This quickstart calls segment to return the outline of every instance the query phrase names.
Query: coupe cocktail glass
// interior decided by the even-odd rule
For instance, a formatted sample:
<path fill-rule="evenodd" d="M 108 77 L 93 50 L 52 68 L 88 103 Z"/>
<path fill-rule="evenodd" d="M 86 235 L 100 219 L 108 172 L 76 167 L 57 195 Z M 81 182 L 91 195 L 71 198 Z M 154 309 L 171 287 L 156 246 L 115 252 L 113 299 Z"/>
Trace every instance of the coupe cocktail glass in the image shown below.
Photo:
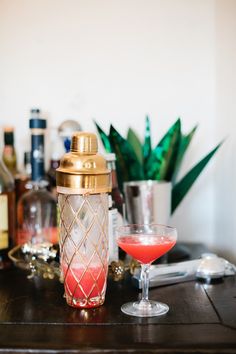
<path fill-rule="evenodd" d="M 120 248 L 121 248 L 128 254 L 141 263 L 142 294 L 141 301 L 125 303 L 121 308 L 122 312 L 129 315 L 141 317 L 150 317 L 162 315 L 168 312 L 169 308 L 166 304 L 160 302 L 149 300 L 148 296 L 149 280 L 149 269 L 152 262 L 166 253 L 175 245 L 177 238 L 177 231 L 175 228 L 163 225 L 153 224 L 135 224 L 131 225 L 128 225 L 117 228 L 117 242 Z"/>

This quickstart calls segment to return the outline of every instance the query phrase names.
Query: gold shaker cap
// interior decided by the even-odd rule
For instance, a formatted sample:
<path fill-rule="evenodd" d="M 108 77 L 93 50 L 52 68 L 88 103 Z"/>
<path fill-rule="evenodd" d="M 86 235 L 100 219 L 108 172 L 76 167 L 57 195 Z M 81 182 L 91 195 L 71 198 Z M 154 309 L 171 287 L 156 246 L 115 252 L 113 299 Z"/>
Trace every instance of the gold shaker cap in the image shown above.
<path fill-rule="evenodd" d="M 90 194 L 105 193 L 111 191 L 111 180 L 110 171 L 106 166 L 106 161 L 104 157 L 97 153 L 98 151 L 98 144 L 96 135 L 88 132 L 75 132 L 72 137 L 71 148 L 70 152 L 63 155 L 60 161 L 60 165 L 56 172 L 57 189 L 58 193 L 69 194 L 84 194 L 88 193 Z"/>

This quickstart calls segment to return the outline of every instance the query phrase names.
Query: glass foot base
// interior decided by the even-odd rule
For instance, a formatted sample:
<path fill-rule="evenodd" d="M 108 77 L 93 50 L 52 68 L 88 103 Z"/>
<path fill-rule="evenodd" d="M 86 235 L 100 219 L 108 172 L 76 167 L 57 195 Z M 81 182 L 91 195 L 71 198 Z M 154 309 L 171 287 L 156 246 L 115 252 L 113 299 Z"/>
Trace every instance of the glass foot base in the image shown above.
<path fill-rule="evenodd" d="M 128 315 L 140 317 L 151 317 L 158 316 L 166 314 L 169 310 L 169 306 L 165 304 L 160 302 L 152 301 L 142 301 L 142 300 L 139 302 L 132 302 L 126 303 L 121 306 L 121 311 L 126 314 Z"/>

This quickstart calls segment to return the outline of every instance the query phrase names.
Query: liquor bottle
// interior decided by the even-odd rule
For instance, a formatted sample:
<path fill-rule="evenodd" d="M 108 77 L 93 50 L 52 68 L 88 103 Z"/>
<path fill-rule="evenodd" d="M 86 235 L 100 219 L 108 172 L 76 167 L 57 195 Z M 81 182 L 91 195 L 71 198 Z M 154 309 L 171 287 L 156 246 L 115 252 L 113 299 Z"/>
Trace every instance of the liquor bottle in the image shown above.
<path fill-rule="evenodd" d="M 6 166 L 13 176 L 15 176 L 17 172 L 17 159 L 14 144 L 14 128 L 12 127 L 5 127 L 4 130 L 4 145 L 2 157 L 4 162 Z"/>
<path fill-rule="evenodd" d="M 116 261 L 120 258 L 124 258 L 125 252 L 118 247 L 116 240 L 116 233 L 115 229 L 119 226 L 122 226 L 124 222 L 125 212 L 125 208 L 124 199 L 122 194 L 119 189 L 117 180 L 116 167 L 115 163 L 116 157 L 114 153 L 110 153 L 105 155 L 106 162 L 107 164 L 107 168 L 111 171 L 111 175 L 112 189 L 109 196 L 109 210 L 108 214 L 109 218 L 109 258 L 109 262 Z"/>
<path fill-rule="evenodd" d="M 31 157 L 32 171 L 30 184 L 32 189 L 23 195 L 20 199 L 17 206 L 17 219 L 18 223 L 17 232 L 17 244 L 22 244 L 28 242 L 34 244 L 45 242 L 58 243 L 57 217 L 57 208 L 56 201 L 52 194 L 46 189 L 47 183 L 45 179 L 44 160 L 44 134 L 46 127 L 46 120 L 36 117 L 38 118 L 31 118 L 29 124 L 31 131 Z M 40 112 L 30 112 L 34 114 Z"/>
<path fill-rule="evenodd" d="M 14 181 L 12 176 L 0 158 L 0 269 L 8 268 L 11 264 L 7 254 L 10 248 L 14 245 L 15 239 L 15 202 Z"/>
<path fill-rule="evenodd" d="M 17 173 L 15 177 L 15 188 L 16 204 L 17 206 L 18 201 L 23 194 L 27 192 L 30 188 L 31 187 L 29 183 L 31 176 L 31 152 L 27 152 L 24 152 L 24 169 L 21 173 Z"/>
<path fill-rule="evenodd" d="M 112 188 L 111 194 L 112 198 L 113 205 L 118 211 L 122 216 L 124 219 L 125 217 L 125 207 L 124 198 L 122 194 L 119 189 L 118 184 L 117 178 L 116 165 L 115 163 L 116 159 L 116 155 L 113 153 L 108 153 L 110 154 L 106 154 L 105 156 L 107 163 L 107 167 L 111 170 Z"/>

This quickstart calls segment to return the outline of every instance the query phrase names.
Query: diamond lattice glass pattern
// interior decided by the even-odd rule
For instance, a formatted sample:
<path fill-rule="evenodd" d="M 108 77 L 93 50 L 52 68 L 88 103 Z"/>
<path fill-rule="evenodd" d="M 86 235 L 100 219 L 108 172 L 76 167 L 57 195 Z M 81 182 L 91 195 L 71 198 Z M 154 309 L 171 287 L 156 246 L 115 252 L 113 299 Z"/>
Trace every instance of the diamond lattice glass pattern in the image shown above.
<path fill-rule="evenodd" d="M 59 194 L 58 201 L 60 212 L 60 260 L 62 273 L 64 280 L 65 295 L 67 302 L 70 306 L 87 308 L 102 305 L 105 299 L 106 284 L 108 267 L 108 200 L 107 194 L 84 195 L 69 195 Z"/>

